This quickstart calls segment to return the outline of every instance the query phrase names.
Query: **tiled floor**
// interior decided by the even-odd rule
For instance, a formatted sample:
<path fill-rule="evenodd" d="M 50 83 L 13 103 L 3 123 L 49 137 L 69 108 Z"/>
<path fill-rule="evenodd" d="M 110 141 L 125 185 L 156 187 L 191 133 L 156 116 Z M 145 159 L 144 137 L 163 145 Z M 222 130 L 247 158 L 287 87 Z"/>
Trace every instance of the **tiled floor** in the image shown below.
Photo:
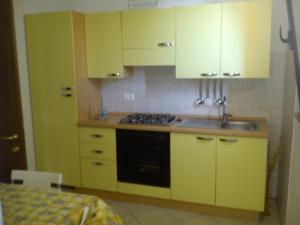
<path fill-rule="evenodd" d="M 267 217 L 262 221 L 258 222 L 252 222 L 243 220 L 233 219 L 226 218 L 190 212 L 171 209 L 138 204 L 126 202 L 122 202 L 111 200 L 105 200 L 112 208 L 113 210 L 121 216 L 125 225 L 280 225 L 275 204 L 272 200 L 270 203 L 270 209 L 271 215 Z"/>

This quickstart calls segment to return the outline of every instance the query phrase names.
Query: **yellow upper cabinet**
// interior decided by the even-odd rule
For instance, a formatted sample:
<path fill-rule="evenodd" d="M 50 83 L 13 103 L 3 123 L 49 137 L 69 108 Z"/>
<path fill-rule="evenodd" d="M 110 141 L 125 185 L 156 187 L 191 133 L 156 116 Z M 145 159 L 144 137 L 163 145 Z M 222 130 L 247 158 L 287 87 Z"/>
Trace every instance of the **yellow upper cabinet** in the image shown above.
<path fill-rule="evenodd" d="M 272 6 L 270 0 L 256 0 L 252 1 L 227 3 L 222 4 L 222 36 L 221 71 L 223 77 L 259 78 L 269 77 L 270 53 L 271 29 L 271 10 Z"/>
<path fill-rule="evenodd" d="M 217 153 L 216 200 L 216 205 L 218 206 L 242 209 L 256 211 L 264 211 L 266 177 L 267 163 L 267 139 L 258 138 L 224 137 L 218 137 L 217 144 Z"/>
<path fill-rule="evenodd" d="M 27 48 L 29 59 L 28 63 L 29 67 L 31 90 L 58 91 L 65 87 L 75 87 L 75 81 L 74 50 L 74 46 L 72 41 L 73 33 L 72 13 L 68 12 L 64 12 L 60 13 L 56 13 L 38 14 L 30 16 L 25 16 L 27 40 Z"/>
<path fill-rule="evenodd" d="M 86 33 L 87 62 L 88 70 L 88 78 L 120 78 L 124 76 L 124 72 L 122 58 L 122 48 L 121 25 L 121 16 L 120 12 L 115 12 L 111 13 L 90 13 L 85 15 Z"/>
<path fill-rule="evenodd" d="M 177 8 L 176 11 L 176 78 L 218 78 L 220 75 L 220 65 L 221 43 L 221 4 L 205 4 L 198 6 Z"/>
<path fill-rule="evenodd" d="M 175 65 L 175 9 L 170 8 L 168 9 L 158 9 L 136 10 L 122 12 L 123 52 L 123 61 L 124 65 Z"/>
<path fill-rule="evenodd" d="M 216 147 L 216 137 L 214 136 L 189 134 L 173 133 L 171 135 L 171 199 L 189 202 L 199 203 L 213 205 L 215 204 L 215 179 Z"/>

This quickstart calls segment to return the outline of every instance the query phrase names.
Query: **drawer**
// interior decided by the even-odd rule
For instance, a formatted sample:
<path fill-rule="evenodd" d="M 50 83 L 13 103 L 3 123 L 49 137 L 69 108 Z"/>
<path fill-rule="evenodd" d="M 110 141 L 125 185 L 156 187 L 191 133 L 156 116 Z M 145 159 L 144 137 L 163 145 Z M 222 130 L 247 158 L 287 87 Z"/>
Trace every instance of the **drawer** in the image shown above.
<path fill-rule="evenodd" d="M 112 161 L 102 160 L 90 159 L 82 158 L 81 161 L 82 182 L 82 186 L 88 188 L 103 190 L 110 191 L 117 191 L 117 177 L 116 162 Z"/>
<path fill-rule="evenodd" d="M 116 134 L 115 129 L 99 128 L 80 128 L 79 130 L 80 142 L 99 143 L 105 143 L 116 144 Z"/>
<path fill-rule="evenodd" d="M 88 158 L 102 159 L 107 160 L 111 160 L 115 161 L 116 159 L 116 145 L 104 143 L 89 143 L 83 142 L 81 143 L 80 144 L 80 153 L 81 157 Z"/>

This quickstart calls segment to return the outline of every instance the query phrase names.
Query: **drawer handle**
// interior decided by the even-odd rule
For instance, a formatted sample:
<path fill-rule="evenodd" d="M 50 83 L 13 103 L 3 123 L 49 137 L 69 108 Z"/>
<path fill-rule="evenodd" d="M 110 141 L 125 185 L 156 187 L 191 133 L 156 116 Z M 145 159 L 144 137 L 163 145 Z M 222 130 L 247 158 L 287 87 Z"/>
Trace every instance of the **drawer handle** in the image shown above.
<path fill-rule="evenodd" d="M 106 75 L 109 77 L 120 77 L 120 73 L 118 72 L 116 73 L 110 73 Z"/>
<path fill-rule="evenodd" d="M 68 86 L 60 88 L 64 91 L 70 91 L 74 89 L 75 88 L 71 86 Z"/>
<path fill-rule="evenodd" d="M 102 166 L 104 164 L 100 162 L 94 162 L 96 161 L 92 162 L 92 165 L 95 166 Z"/>
<path fill-rule="evenodd" d="M 72 97 L 72 94 L 68 93 L 62 93 L 61 95 L 65 97 Z"/>
<path fill-rule="evenodd" d="M 211 137 L 209 137 L 211 138 L 198 136 L 196 138 L 199 140 L 208 141 L 212 141 L 215 139 Z"/>
<path fill-rule="evenodd" d="M 91 150 L 92 153 L 101 154 L 104 152 L 101 150 Z"/>
<path fill-rule="evenodd" d="M 220 141 L 223 142 L 231 143 L 235 143 L 239 140 L 235 139 L 230 139 L 220 138 Z"/>
<path fill-rule="evenodd" d="M 94 138 L 102 138 L 103 136 L 104 135 L 96 134 L 91 134 L 90 136 Z"/>
<path fill-rule="evenodd" d="M 170 47 L 174 45 L 174 42 L 161 42 L 157 44 L 159 45 L 157 46 L 162 47 Z"/>
<path fill-rule="evenodd" d="M 237 77 L 242 75 L 239 73 L 223 73 L 223 76 L 230 77 Z"/>
<path fill-rule="evenodd" d="M 201 77 L 214 77 L 218 75 L 218 73 L 201 73 Z"/>

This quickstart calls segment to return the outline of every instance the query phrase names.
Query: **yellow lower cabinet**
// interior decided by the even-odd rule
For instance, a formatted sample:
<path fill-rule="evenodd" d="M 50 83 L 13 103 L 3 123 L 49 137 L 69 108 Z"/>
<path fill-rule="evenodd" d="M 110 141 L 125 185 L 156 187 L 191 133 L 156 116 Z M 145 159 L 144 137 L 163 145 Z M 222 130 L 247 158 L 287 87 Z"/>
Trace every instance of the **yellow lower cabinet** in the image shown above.
<path fill-rule="evenodd" d="M 216 147 L 216 137 L 214 136 L 189 134 L 173 133 L 171 135 L 171 199 L 189 202 L 199 203 L 213 205 L 215 204 L 215 169 Z"/>
<path fill-rule="evenodd" d="M 223 137 L 218 137 L 217 144 L 217 166 L 216 189 L 216 205 L 226 207 L 249 210 L 256 211 L 264 211 L 266 178 L 267 158 L 267 139 L 259 138 Z"/>
<path fill-rule="evenodd" d="M 116 159 L 116 146 L 113 144 L 109 144 L 103 143 L 105 144 L 91 143 L 80 143 L 80 153 L 81 157 L 85 158 L 89 158 L 105 160 L 111 160 L 115 161 Z"/>
<path fill-rule="evenodd" d="M 82 186 L 88 188 L 103 190 L 108 191 L 117 191 L 117 177 L 116 162 L 114 161 L 98 160 L 94 159 L 82 158 L 81 161 L 82 182 Z"/>
<path fill-rule="evenodd" d="M 79 130 L 79 132 L 80 142 L 99 143 L 106 143 L 115 144 L 116 140 L 115 129 L 103 128 L 95 128 L 85 127 L 81 127 Z"/>

